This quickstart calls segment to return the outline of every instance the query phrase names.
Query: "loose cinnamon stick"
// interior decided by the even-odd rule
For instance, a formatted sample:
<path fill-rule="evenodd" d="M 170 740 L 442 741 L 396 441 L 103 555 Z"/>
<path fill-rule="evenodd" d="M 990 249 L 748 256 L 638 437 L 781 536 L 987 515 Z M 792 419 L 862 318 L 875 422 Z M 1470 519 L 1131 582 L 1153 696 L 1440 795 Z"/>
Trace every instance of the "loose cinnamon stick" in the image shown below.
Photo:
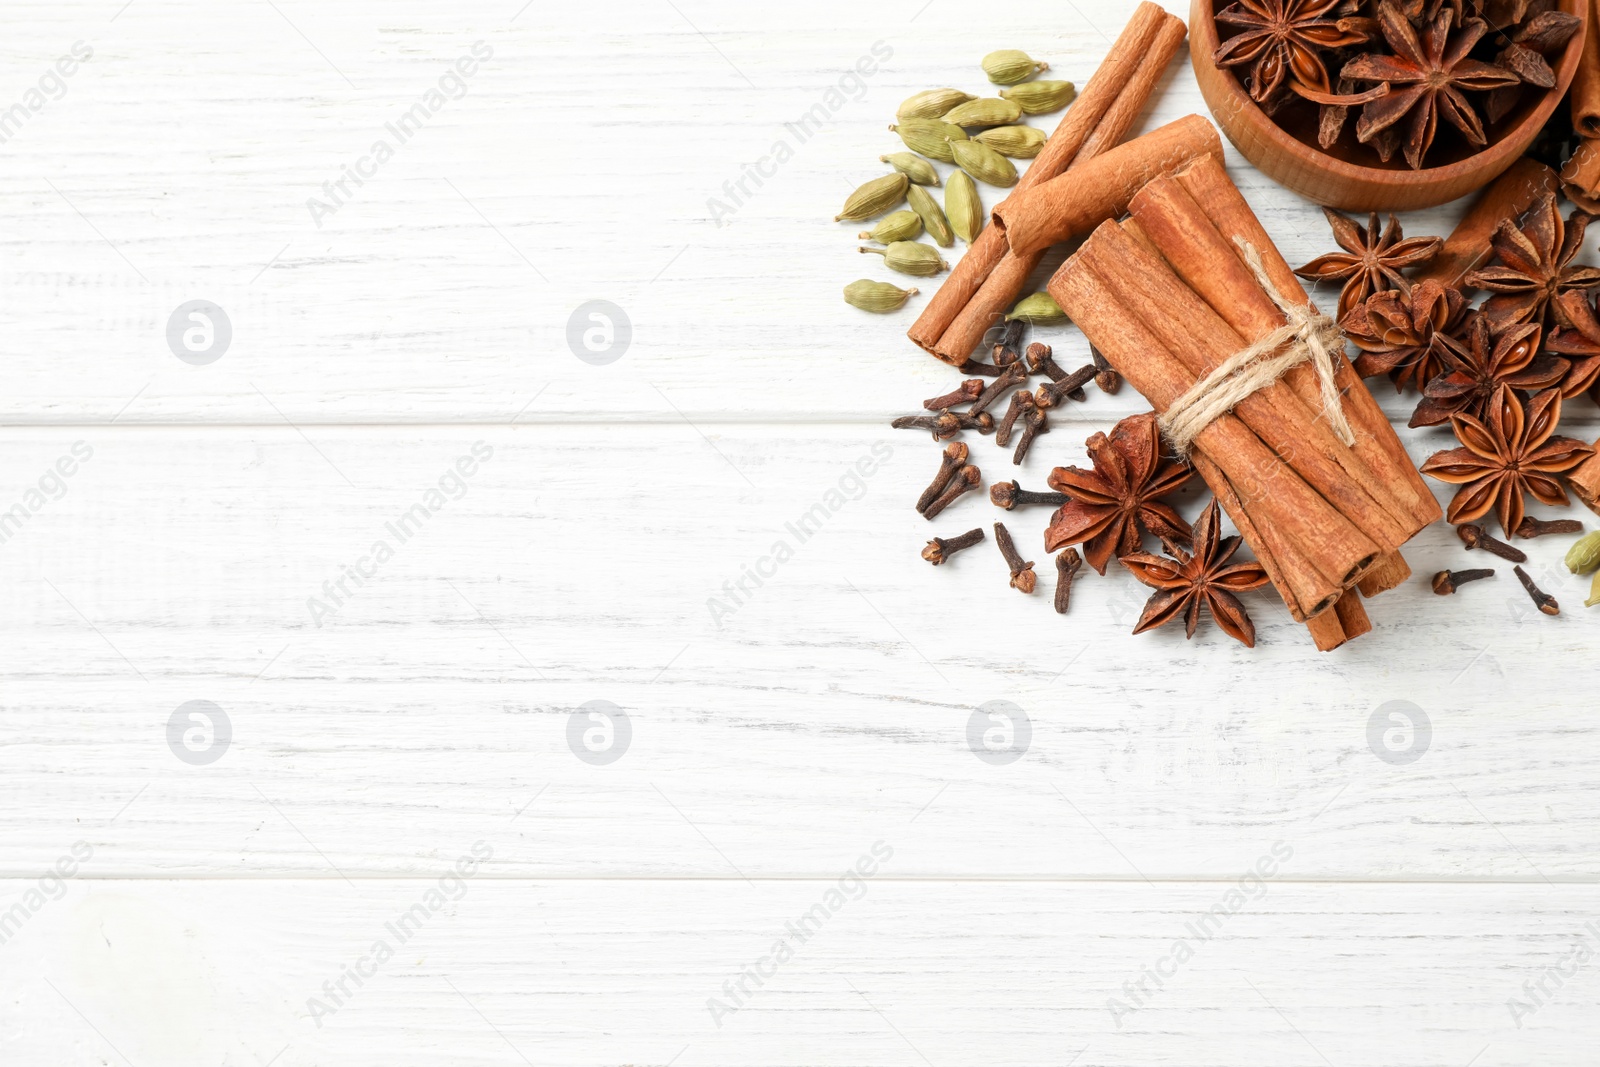
<path fill-rule="evenodd" d="M 1577 69 L 1571 83 L 1570 94 L 1572 125 L 1580 136 L 1586 139 L 1600 138 L 1600 23 L 1600 3 L 1591 0 L 1587 20 L 1587 35 Z"/>
<path fill-rule="evenodd" d="M 1558 184 L 1556 175 L 1550 168 L 1525 156 L 1510 167 L 1483 192 L 1445 241 L 1440 252 L 1429 265 L 1416 273 L 1415 281 L 1431 278 L 1447 286 L 1460 286 L 1466 275 L 1485 264 L 1492 254 L 1491 242 L 1495 231 L 1503 220 L 1517 218 L 1546 192 L 1555 192 Z"/>
<path fill-rule="evenodd" d="M 1141 3 L 1103 61 L 1036 158 L 1020 178 L 1012 195 L 1021 194 L 1119 142 L 1140 114 L 1168 64 L 1180 48 L 1186 32 L 1183 22 L 1147 0 Z M 1013 256 L 1000 232 L 988 227 L 970 247 L 913 325 L 907 336 L 925 350 L 953 366 L 965 361 L 993 323 L 1013 304 L 1041 257 Z"/>
<path fill-rule="evenodd" d="M 1239 493 L 1279 567 L 1295 608 L 1308 618 L 1332 606 L 1350 579 L 1374 560 L 1378 548 L 1264 444 L 1238 417 L 1229 413 L 1209 424 L 1196 439 L 1197 453 L 1213 461 Z M 1148 328 L 1134 295 L 1120 290 L 1103 275 L 1097 238 L 1116 224 L 1106 222 L 1048 283 L 1050 292 L 1123 376 L 1161 412 L 1195 382 L 1195 376 Z M 1311 568 L 1289 568 L 1289 558 L 1306 556 L 1315 545 Z"/>
<path fill-rule="evenodd" d="M 1355 451 L 1409 508 L 1420 528 L 1443 517 L 1438 503 L 1379 405 L 1343 355 L 1336 360 L 1336 383 L 1343 395 L 1344 413 L 1356 437 Z M 1233 248 L 1236 257 L 1243 257 L 1234 238 L 1239 237 L 1253 245 L 1261 255 L 1263 265 L 1277 290 L 1290 300 L 1311 303 L 1302 285 L 1222 167 L 1205 158 L 1177 173 L 1176 177 Z"/>
<path fill-rule="evenodd" d="M 1003 232 L 1014 254 L 1042 251 L 1122 214 L 1135 194 L 1159 174 L 1208 155 L 1220 164 L 1223 154 L 1220 136 L 1209 120 L 1197 115 L 1189 115 L 1116 147 L 1020 196 L 1012 196 L 993 210 L 994 225 Z"/>
<path fill-rule="evenodd" d="M 1596 453 L 1567 475 L 1568 484 L 1580 501 L 1596 513 L 1600 515 L 1600 440 L 1595 443 Z"/>

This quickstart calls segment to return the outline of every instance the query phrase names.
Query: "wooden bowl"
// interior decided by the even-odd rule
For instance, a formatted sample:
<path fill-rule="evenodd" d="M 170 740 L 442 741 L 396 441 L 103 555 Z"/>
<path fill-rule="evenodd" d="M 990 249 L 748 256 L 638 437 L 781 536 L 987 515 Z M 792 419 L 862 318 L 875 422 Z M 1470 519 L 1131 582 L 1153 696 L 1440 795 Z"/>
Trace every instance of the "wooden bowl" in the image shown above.
<path fill-rule="evenodd" d="M 1257 106 L 1233 72 L 1216 66 L 1211 58 L 1220 41 L 1214 16 L 1216 0 L 1191 0 L 1190 45 L 1195 77 L 1214 118 L 1235 147 L 1255 166 L 1278 183 L 1318 203 L 1350 211 L 1420 209 L 1444 203 L 1486 186 L 1523 154 L 1563 98 L 1578 65 L 1587 28 L 1588 0 L 1559 0 L 1559 8 L 1586 21 L 1553 65 L 1557 79 L 1555 87 L 1540 96 L 1530 95 L 1487 131 L 1490 144 L 1474 152 L 1463 142 L 1453 159 L 1437 145 L 1429 153 L 1443 163 L 1413 171 L 1399 152 L 1385 165 L 1365 146 L 1336 145 L 1330 153 L 1317 147 L 1314 123 L 1297 133 L 1281 127 Z M 1440 121 L 1441 138 L 1447 124 Z"/>

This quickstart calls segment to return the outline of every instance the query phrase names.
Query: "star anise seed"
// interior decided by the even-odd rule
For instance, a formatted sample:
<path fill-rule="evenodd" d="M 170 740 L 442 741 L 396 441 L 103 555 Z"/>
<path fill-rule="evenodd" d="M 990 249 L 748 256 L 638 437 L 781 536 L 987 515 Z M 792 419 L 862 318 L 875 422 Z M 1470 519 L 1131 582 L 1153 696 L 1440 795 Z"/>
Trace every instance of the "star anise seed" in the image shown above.
<path fill-rule="evenodd" d="M 1442 339 L 1462 336 L 1476 313 L 1470 309 L 1461 291 L 1427 278 L 1411 288 L 1409 294 L 1394 290 L 1373 294 L 1364 303 L 1356 306 L 1340 325 L 1349 340 L 1362 350 L 1353 366 L 1362 377 L 1388 374 L 1399 392 L 1410 386 L 1420 390 L 1447 367 L 1441 354 Z"/>
<path fill-rule="evenodd" d="M 1194 527 L 1193 554 L 1176 547 L 1169 548 L 1174 558 L 1139 552 L 1130 553 L 1120 560 L 1140 582 L 1155 589 L 1133 633 L 1138 634 L 1183 617 L 1187 638 L 1194 637 L 1203 603 L 1224 632 L 1248 647 L 1254 647 L 1255 633 L 1251 620 L 1235 594 L 1262 587 L 1270 580 L 1259 562 L 1228 563 L 1243 541 L 1239 536 L 1220 537 L 1220 514 L 1216 500 L 1212 499 Z"/>
<path fill-rule="evenodd" d="M 1363 43 L 1370 38 L 1369 20 L 1324 18 L 1341 0 L 1240 0 L 1216 14 L 1217 24 L 1242 28 L 1238 34 L 1222 42 L 1213 54 L 1213 62 L 1222 67 L 1250 65 L 1246 91 L 1258 104 L 1267 104 L 1281 97 L 1285 90 L 1331 95 L 1330 79 L 1319 53 L 1333 49 Z"/>
<path fill-rule="evenodd" d="M 1294 271 L 1298 276 L 1315 281 L 1345 281 L 1338 304 L 1337 317 L 1342 321 L 1349 312 L 1373 293 L 1393 288 L 1408 293 L 1411 283 L 1400 273 L 1402 269 L 1427 263 L 1438 253 L 1443 241 L 1436 237 L 1405 239 L 1399 220 L 1391 213 L 1387 228 L 1380 231 L 1377 212 L 1370 213 L 1366 227 L 1339 213 L 1324 207 L 1324 213 L 1336 241 L 1344 251 L 1320 256 Z"/>
<path fill-rule="evenodd" d="M 1430 381 L 1409 423 L 1412 428 L 1444 424 L 1453 415 L 1464 413 L 1480 420 L 1486 417 L 1489 401 L 1501 387 L 1537 391 L 1551 387 L 1563 380 L 1569 367 L 1564 359 L 1540 355 L 1541 328 L 1535 323 L 1514 324 L 1495 336 L 1482 316 L 1475 316 L 1464 342 L 1441 337 L 1441 351 L 1451 370 Z"/>
<path fill-rule="evenodd" d="M 1573 265 L 1591 216 L 1576 209 L 1563 224 L 1553 193 L 1546 193 L 1523 217 L 1520 228 L 1512 219 L 1502 222 L 1492 241 L 1495 258 L 1490 265 L 1466 276 L 1466 285 L 1494 292 L 1480 309 L 1488 317 L 1491 328 L 1497 331 L 1512 323 L 1530 321 L 1545 326 L 1566 325 L 1559 305 L 1552 306 L 1552 300 L 1563 292 L 1600 288 L 1600 269 Z"/>
<path fill-rule="evenodd" d="M 1048 485 L 1072 498 L 1056 511 L 1045 534 L 1047 551 L 1054 552 L 1067 545 L 1083 544 L 1086 561 L 1103 575 L 1111 557 L 1141 550 L 1143 532 L 1153 533 L 1166 544 L 1189 545 L 1191 528 L 1174 509 L 1158 500 L 1179 488 L 1193 476 L 1195 470 L 1186 463 L 1164 457 L 1154 412 L 1122 419 L 1109 436 L 1098 432 L 1086 442 L 1094 468 L 1056 467 L 1048 478 Z"/>
<path fill-rule="evenodd" d="M 1587 392 L 1600 404 L 1600 316 L 1582 292 L 1569 291 L 1555 298 L 1557 306 L 1568 325 L 1554 329 L 1546 341 L 1547 350 L 1565 357 L 1568 364 L 1568 371 L 1559 387 L 1565 400 Z"/>

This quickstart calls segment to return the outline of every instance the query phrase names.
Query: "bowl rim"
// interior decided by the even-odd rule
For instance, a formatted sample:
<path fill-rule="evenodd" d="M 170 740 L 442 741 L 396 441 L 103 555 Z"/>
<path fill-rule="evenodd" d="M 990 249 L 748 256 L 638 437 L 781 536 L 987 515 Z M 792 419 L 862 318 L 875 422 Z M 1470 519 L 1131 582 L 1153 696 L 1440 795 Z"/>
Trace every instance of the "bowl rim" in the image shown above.
<path fill-rule="evenodd" d="M 1568 43 L 1556 72 L 1556 83 L 1539 104 L 1495 142 L 1464 159 L 1440 166 L 1416 169 L 1376 167 L 1346 162 L 1289 134 L 1251 99 L 1237 75 L 1213 62 L 1211 57 L 1221 40 L 1215 22 L 1216 0 L 1191 0 L 1190 37 L 1191 63 L 1203 62 L 1222 77 L 1218 80 L 1231 103 L 1235 105 L 1241 119 L 1253 127 L 1273 146 L 1292 155 L 1303 164 L 1350 181 L 1414 184 L 1448 182 L 1473 175 L 1486 167 L 1520 157 L 1566 95 L 1581 59 L 1586 35 L 1591 31 L 1588 0 L 1558 0 L 1557 8 L 1581 18 L 1580 29 Z M 1521 141 L 1521 146 L 1512 151 L 1509 147 Z M 1532 126 L 1526 141 L 1521 136 Z M 1219 108 L 1211 107 L 1214 118 Z"/>

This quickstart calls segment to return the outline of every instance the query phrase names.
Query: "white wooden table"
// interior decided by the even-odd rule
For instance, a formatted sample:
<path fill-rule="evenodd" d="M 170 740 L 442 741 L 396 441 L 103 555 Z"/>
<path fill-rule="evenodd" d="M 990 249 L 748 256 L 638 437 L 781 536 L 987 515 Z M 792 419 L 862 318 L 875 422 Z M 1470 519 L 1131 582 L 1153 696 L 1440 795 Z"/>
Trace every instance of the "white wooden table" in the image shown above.
<path fill-rule="evenodd" d="M 1128 574 L 1082 575 L 1066 618 L 1053 614 L 1041 511 L 1002 516 L 976 493 L 929 525 L 910 506 L 938 462 L 934 444 L 886 423 L 957 379 L 903 339 L 914 312 L 874 319 L 841 305 L 844 282 L 884 274 L 831 215 L 897 142 L 884 128 L 901 98 L 929 85 L 982 86 L 976 60 L 992 47 L 1025 47 L 1082 84 L 1133 4 L 656 0 L 574 4 L 397 0 L 13 0 L 0 22 L 0 115 L 15 102 L 0 181 L 0 512 L 4 666 L 0 730 L 0 1061 L 10 1067 L 101 1065 L 873 1064 L 1496 1065 L 1593 1062 L 1600 1029 L 1600 827 L 1594 657 L 1600 629 L 1553 543 L 1533 543 L 1531 569 L 1565 605 L 1555 620 L 1535 614 L 1509 576 L 1436 599 L 1424 576 L 1472 562 L 1440 525 L 1407 551 L 1417 579 L 1370 604 L 1376 632 L 1323 656 L 1267 592 L 1250 596 L 1260 645 L 1245 651 L 1214 629 L 1129 636 L 1144 594 Z M 1004 517 L 1042 572 L 1039 595 L 1012 593 L 992 544 L 935 571 L 917 557 L 924 540 Z M 1230 170 L 1294 264 L 1333 247 L 1319 213 L 1230 156 Z M 1084 461 L 1083 438 L 1142 406 L 1128 389 L 1072 410 L 1015 476 L 1039 489 L 1051 465 Z M 623 309 L 632 340 L 610 364 L 577 358 L 568 319 L 592 299 Z M 1013 762 L 980 759 L 967 740 L 975 710 L 997 700 L 1027 716 L 1027 750 Z M 214 301 L 232 326 L 201 366 L 174 355 L 168 321 L 188 301 Z M 1204 108 L 1182 64 L 1146 118 L 1147 127 Z M 1446 232 L 1460 206 L 1407 217 L 1409 233 Z M 1014 476 L 998 449 L 975 443 L 987 480 Z M 821 103 L 830 121 L 803 139 L 786 126 Z M 1592 438 L 1600 425 L 1581 400 L 1567 431 Z M 1405 438 L 1418 460 L 1446 442 L 1433 430 Z M 1068 327 L 1050 338 L 1074 362 L 1087 347 Z M 824 517 L 804 540 L 789 528 L 820 502 Z"/>

